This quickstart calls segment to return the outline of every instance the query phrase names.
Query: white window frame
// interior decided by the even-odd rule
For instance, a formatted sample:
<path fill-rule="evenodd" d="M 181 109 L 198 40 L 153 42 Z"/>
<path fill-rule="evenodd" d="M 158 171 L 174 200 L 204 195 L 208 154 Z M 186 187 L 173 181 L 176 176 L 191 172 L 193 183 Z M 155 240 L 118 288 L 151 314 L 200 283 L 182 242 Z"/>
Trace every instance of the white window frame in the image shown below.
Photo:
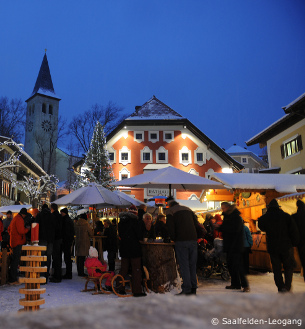
<path fill-rule="evenodd" d="M 146 146 L 140 151 L 141 153 L 141 163 L 153 163 L 153 151 L 147 146 Z M 143 154 L 145 153 L 150 153 L 150 160 L 144 160 L 143 158 Z"/>
<path fill-rule="evenodd" d="M 192 164 L 192 159 L 191 152 L 192 154 L 191 150 L 190 150 L 185 146 L 180 150 L 179 151 L 179 163 L 185 166 L 189 166 L 187 165 Z M 188 153 L 188 160 L 182 160 L 182 154 L 185 154 L 183 153 Z"/>
<path fill-rule="evenodd" d="M 159 131 L 149 131 L 148 134 L 148 139 L 150 142 L 155 143 L 159 141 Z M 151 139 L 151 134 L 157 134 L 157 138 L 155 139 Z"/>
<path fill-rule="evenodd" d="M 162 146 L 161 145 L 157 151 L 156 149 L 156 163 L 168 163 L 168 150 L 167 150 Z M 165 160 L 159 160 L 159 153 L 165 153 Z"/>
<path fill-rule="evenodd" d="M 201 165 L 206 164 L 206 152 L 204 152 L 204 150 L 198 147 L 194 152 L 194 163 L 200 166 L 203 166 Z M 202 153 L 203 155 L 203 161 L 197 161 L 197 153 Z"/>
<path fill-rule="evenodd" d="M 122 149 L 119 150 L 119 163 L 123 164 L 124 166 L 130 163 L 131 163 L 131 150 L 130 150 L 125 146 L 123 146 Z M 122 160 L 121 158 L 121 154 L 123 153 L 128 153 L 128 160 Z"/>
<path fill-rule="evenodd" d="M 164 141 L 168 143 L 172 142 L 173 140 L 174 142 L 174 131 L 163 131 L 163 141 Z M 170 134 L 169 133 L 173 136 L 172 137 L 171 139 L 166 139 L 165 136 L 166 134 Z"/>
<path fill-rule="evenodd" d="M 199 172 L 198 172 L 193 168 L 191 168 L 188 173 L 198 176 L 199 176 Z"/>
<path fill-rule="evenodd" d="M 248 164 L 248 157 L 246 156 L 241 156 L 241 164 Z M 243 159 L 246 159 L 246 162 L 243 162 Z"/>
<path fill-rule="evenodd" d="M 188 198 L 188 200 L 195 201 L 199 201 L 199 199 L 196 194 L 192 193 L 194 194 L 191 194 Z"/>
<path fill-rule="evenodd" d="M 134 141 L 135 141 L 139 143 L 143 142 L 144 140 L 144 131 L 134 131 Z M 140 134 L 141 132 L 142 136 L 142 139 L 138 139 L 136 138 L 136 134 Z"/>
<path fill-rule="evenodd" d="M 206 178 L 210 179 L 211 177 L 215 172 L 215 171 L 211 168 L 207 170 L 205 174 L 205 178 Z"/>
<path fill-rule="evenodd" d="M 116 163 L 116 151 L 112 146 L 108 151 L 108 155 L 110 153 L 114 153 L 114 160 L 110 160 L 110 157 L 109 159 L 111 163 L 111 164 Z"/>
<path fill-rule="evenodd" d="M 126 175 L 127 173 L 129 179 L 130 177 L 130 171 L 127 170 L 127 168 L 123 168 L 119 173 L 119 178 L 120 182 L 122 179 L 122 175 Z"/>

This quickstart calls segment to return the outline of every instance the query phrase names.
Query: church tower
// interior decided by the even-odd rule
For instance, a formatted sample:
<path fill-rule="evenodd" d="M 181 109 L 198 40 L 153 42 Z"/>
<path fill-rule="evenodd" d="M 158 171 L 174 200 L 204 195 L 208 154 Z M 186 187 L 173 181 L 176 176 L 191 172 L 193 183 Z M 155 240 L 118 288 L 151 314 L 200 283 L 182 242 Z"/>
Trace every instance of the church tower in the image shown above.
<path fill-rule="evenodd" d="M 46 171 L 50 174 L 55 174 L 56 160 L 56 153 L 58 134 L 58 121 L 59 103 L 60 99 L 56 96 L 53 85 L 47 58 L 46 53 L 45 53 L 33 91 L 30 97 L 26 100 L 27 104 L 25 140 L 25 151 Z"/>

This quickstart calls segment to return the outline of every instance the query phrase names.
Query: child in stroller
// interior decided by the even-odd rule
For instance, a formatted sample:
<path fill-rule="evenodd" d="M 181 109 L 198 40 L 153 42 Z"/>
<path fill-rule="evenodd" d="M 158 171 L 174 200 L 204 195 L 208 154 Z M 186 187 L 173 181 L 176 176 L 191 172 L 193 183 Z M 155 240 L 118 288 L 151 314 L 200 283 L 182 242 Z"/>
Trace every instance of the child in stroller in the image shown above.
<path fill-rule="evenodd" d="M 202 241 L 198 241 L 198 253 L 197 266 L 197 270 L 204 278 L 208 278 L 215 274 L 220 275 L 223 280 L 227 281 L 230 279 L 230 275 L 228 269 L 226 265 L 225 255 L 223 252 L 223 240 L 219 238 L 215 238 L 213 244 L 213 245 L 206 240 L 200 239 Z"/>

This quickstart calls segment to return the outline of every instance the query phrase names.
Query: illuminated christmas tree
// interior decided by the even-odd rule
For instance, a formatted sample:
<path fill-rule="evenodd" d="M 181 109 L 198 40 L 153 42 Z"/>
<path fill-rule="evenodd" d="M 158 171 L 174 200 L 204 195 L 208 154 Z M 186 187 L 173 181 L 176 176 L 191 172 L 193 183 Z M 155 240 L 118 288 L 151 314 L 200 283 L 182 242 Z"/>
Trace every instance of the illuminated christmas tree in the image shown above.
<path fill-rule="evenodd" d="M 88 168 L 84 172 L 86 179 L 91 182 L 93 181 L 104 186 L 109 189 L 114 189 L 110 185 L 110 183 L 115 181 L 111 163 L 109 157 L 106 144 L 106 138 L 103 127 L 100 122 L 97 122 L 93 134 L 91 141 L 90 147 L 86 155 L 85 162 L 84 166 Z"/>

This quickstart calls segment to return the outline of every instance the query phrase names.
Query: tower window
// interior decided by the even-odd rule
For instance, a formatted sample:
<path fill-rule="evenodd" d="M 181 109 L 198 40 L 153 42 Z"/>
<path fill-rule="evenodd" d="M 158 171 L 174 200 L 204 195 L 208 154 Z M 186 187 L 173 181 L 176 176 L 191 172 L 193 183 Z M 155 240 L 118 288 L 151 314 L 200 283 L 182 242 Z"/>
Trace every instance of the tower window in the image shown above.
<path fill-rule="evenodd" d="M 53 115 L 53 106 L 51 105 L 49 105 L 49 114 Z"/>
<path fill-rule="evenodd" d="M 46 113 L 46 105 L 44 102 L 42 105 L 42 112 L 45 113 Z"/>
<path fill-rule="evenodd" d="M 32 107 L 32 114 L 34 114 L 35 106 L 35 104 L 33 104 Z"/>

